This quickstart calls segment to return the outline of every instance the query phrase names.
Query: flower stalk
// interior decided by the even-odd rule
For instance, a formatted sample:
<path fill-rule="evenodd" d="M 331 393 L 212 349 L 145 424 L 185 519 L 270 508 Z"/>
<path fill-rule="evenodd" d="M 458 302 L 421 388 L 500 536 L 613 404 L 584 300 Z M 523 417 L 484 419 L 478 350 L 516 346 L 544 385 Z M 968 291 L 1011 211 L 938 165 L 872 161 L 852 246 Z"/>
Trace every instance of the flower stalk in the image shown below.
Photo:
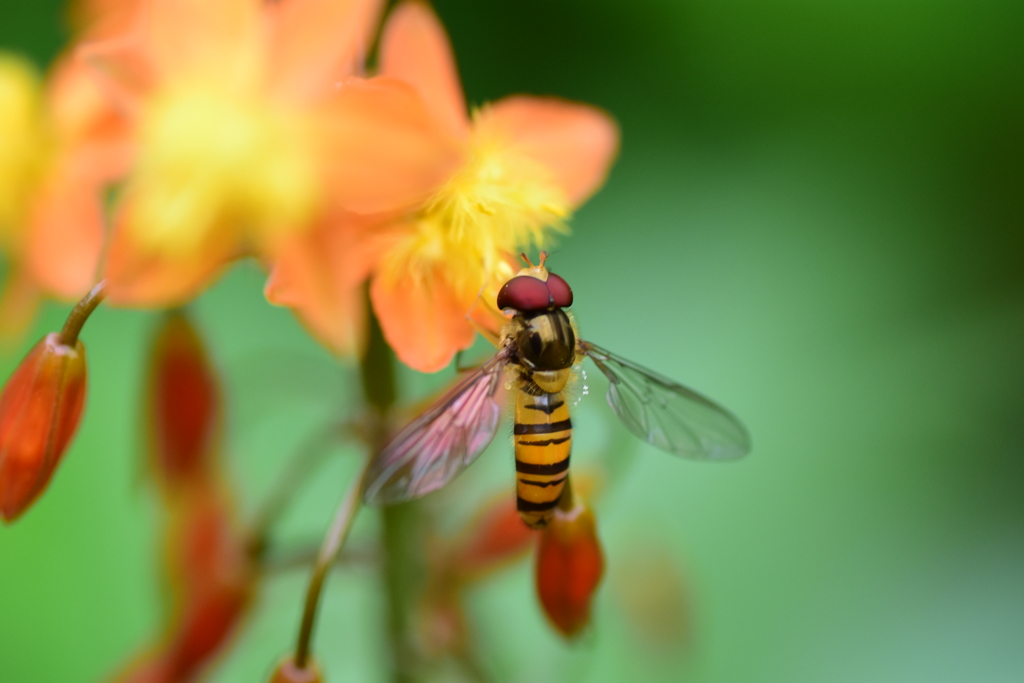
<path fill-rule="evenodd" d="M 324 581 L 342 548 L 361 504 L 362 484 L 364 468 L 350 486 L 336 511 L 334 518 L 322 545 L 309 583 L 293 662 L 297 668 L 304 669 L 309 661 L 311 640 L 320 598 Z"/>
<path fill-rule="evenodd" d="M 77 342 L 80 333 L 85 323 L 94 311 L 106 297 L 106 281 L 100 281 L 78 302 L 69 315 L 60 333 L 59 341 L 64 345 L 73 348 Z"/>
<path fill-rule="evenodd" d="M 417 658 L 411 635 L 410 613 L 420 580 L 424 573 L 422 553 L 418 552 L 423 521 L 419 515 L 422 506 L 413 502 L 386 507 L 382 511 L 382 543 L 384 550 L 383 569 L 388 615 L 388 633 L 394 681 L 404 683 L 414 680 Z M 394 354 L 386 342 L 378 320 L 368 305 L 367 345 L 361 367 L 361 376 L 364 396 L 369 406 L 371 427 L 368 437 L 371 453 L 379 453 L 387 443 L 389 418 L 397 393 L 395 381 Z"/>
<path fill-rule="evenodd" d="M 394 681 L 411 681 L 416 659 L 411 639 L 409 615 L 422 562 L 421 555 L 416 552 L 420 523 L 413 503 L 383 509 L 383 545 L 385 552 L 383 567 L 388 606 L 389 637 L 395 669 Z M 314 665 L 311 655 L 311 641 L 324 581 L 339 556 L 362 501 L 364 467 L 350 486 L 339 506 L 319 552 L 308 587 L 295 653 L 289 665 L 301 671 Z M 368 406 L 366 440 L 371 456 L 381 451 L 386 444 L 389 434 L 389 416 L 397 395 L 393 353 L 387 345 L 376 318 L 369 312 L 367 347 L 361 362 L 361 380 L 364 397 Z"/>

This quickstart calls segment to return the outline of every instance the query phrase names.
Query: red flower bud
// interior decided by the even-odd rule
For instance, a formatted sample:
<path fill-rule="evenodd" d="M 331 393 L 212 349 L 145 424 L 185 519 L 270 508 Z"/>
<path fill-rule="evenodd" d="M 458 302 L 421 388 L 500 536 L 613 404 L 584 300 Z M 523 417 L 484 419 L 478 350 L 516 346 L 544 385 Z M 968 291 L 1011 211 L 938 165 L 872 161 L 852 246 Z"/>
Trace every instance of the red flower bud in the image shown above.
<path fill-rule="evenodd" d="M 53 333 L 45 337 L 28 354 L 11 376 L 0 394 L 0 514 L 6 522 L 11 522 L 23 513 L 46 487 L 77 429 L 83 409 L 86 389 L 86 363 L 85 350 L 81 341 L 76 341 L 74 348 L 61 343 L 59 334 Z"/>
<path fill-rule="evenodd" d="M 280 663 L 273 673 L 270 683 L 322 683 L 323 679 L 318 667 L 315 662 L 311 661 L 307 662 L 305 668 L 299 668 L 295 663 L 292 657 L 288 657 Z"/>
<path fill-rule="evenodd" d="M 214 482 L 184 489 L 169 508 L 170 516 L 165 549 L 170 589 L 171 608 L 164 634 L 157 645 L 148 649 L 115 679 L 119 683 L 184 683 L 195 680 L 228 645 L 248 612 L 256 591 L 257 571 L 245 551 L 244 539 L 237 531 L 227 494 Z"/>
<path fill-rule="evenodd" d="M 168 316 L 154 343 L 151 361 L 150 402 L 151 448 L 153 466 L 159 481 L 174 488 L 203 470 L 212 456 L 220 417 L 220 409 L 217 382 L 200 338 L 186 317 L 179 312 Z"/>
<path fill-rule="evenodd" d="M 189 488 L 169 506 L 169 523 L 166 535 L 166 548 L 167 572 L 173 590 L 180 595 L 191 595 L 234 591 L 236 586 L 245 587 L 254 581 L 254 570 L 246 546 L 246 539 L 236 523 L 231 501 L 226 490 L 216 481 L 197 480 L 196 485 Z"/>
<path fill-rule="evenodd" d="M 166 646 L 166 657 L 175 682 L 193 681 L 218 653 L 224 650 L 246 613 L 253 597 L 252 585 L 248 583 L 223 583 L 187 596 L 181 610 L 180 621 L 174 629 L 170 641 Z"/>
<path fill-rule="evenodd" d="M 535 578 L 538 596 L 545 613 L 554 627 L 566 637 L 574 637 L 589 623 L 591 599 L 602 578 L 604 567 L 603 553 L 596 531 L 594 516 L 578 497 L 571 510 L 556 509 L 554 517 L 542 533 L 537 553 Z"/>
<path fill-rule="evenodd" d="M 502 567 L 522 556 L 528 549 L 535 538 L 536 532 L 524 524 L 516 507 L 515 499 L 507 495 L 502 495 L 484 507 L 463 533 L 452 558 L 453 571 L 465 579 L 476 579 Z"/>

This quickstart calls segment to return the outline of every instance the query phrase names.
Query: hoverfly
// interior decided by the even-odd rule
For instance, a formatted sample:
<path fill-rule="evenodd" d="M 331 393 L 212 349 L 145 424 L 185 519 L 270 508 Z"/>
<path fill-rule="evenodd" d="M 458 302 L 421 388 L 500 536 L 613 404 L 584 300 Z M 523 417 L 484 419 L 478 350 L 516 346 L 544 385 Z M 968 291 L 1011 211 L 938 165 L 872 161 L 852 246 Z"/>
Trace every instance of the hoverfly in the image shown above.
<path fill-rule="evenodd" d="M 574 321 L 564 309 L 572 306 L 573 294 L 565 280 L 545 268 L 546 253 L 542 252 L 536 267 L 523 255 L 528 266 L 502 286 L 497 297 L 497 307 L 511 316 L 501 333 L 496 354 L 455 386 L 393 438 L 370 466 L 365 479 L 364 499 L 370 504 L 388 505 L 414 499 L 441 488 L 475 460 L 495 436 L 502 410 L 497 395 L 507 372 L 512 375 L 509 386 L 515 388 L 514 437 L 517 478 L 517 507 L 524 522 L 532 528 L 543 528 L 552 517 L 568 475 L 572 433 L 572 425 L 564 391 L 573 368 L 582 355 L 590 358 L 610 382 L 606 401 L 630 432 L 665 452 L 689 458 L 719 460 L 741 457 L 751 449 L 747 431 L 736 417 L 715 402 L 686 387 L 578 337 Z"/>

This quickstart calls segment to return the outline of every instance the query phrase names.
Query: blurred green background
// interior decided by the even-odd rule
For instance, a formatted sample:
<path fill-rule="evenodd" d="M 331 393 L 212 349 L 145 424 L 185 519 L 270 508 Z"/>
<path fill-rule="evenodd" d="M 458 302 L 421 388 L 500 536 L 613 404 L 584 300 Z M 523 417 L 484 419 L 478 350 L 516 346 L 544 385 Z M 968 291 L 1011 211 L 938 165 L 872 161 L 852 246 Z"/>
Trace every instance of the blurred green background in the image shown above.
<path fill-rule="evenodd" d="M 480 103 L 516 92 L 552 93 L 605 106 L 622 126 L 622 154 L 604 190 L 579 212 L 550 264 L 573 285 L 584 336 L 712 395 L 744 418 L 754 438 L 753 455 L 735 464 L 681 462 L 640 444 L 624 449 L 618 481 L 597 508 L 610 574 L 597 600 L 595 626 L 580 642 L 566 646 L 548 629 L 534 602 L 528 561 L 470 594 L 471 613 L 488 670 L 500 681 L 1015 681 L 1024 675 L 1024 2 L 571 0 L 524 0 L 514 3 L 438 0 L 434 6 L 451 33 L 470 102 Z M 159 632 L 161 609 L 156 552 L 158 513 L 141 475 L 139 418 L 145 344 L 156 318 L 147 313 L 101 310 L 85 331 L 92 383 L 87 416 L 78 439 L 45 498 L 16 526 L 0 529 L 0 682 L 101 681 Z M 353 369 L 330 360 L 286 313 L 261 301 L 259 269 L 243 265 L 199 301 L 194 310 L 225 375 L 231 402 L 228 456 L 246 510 L 252 509 L 305 433 L 358 399 Z M 383 680 L 381 602 L 373 572 L 351 568 L 333 576 L 316 646 L 331 682 Z M 292 643 L 306 573 L 297 570 L 266 583 L 254 618 L 212 676 L 213 681 L 257 681 Z M 659 645 L 637 628 L 623 604 L 624 589 L 650 581 L 648 556 L 661 557 L 681 578 L 688 625 L 681 639 Z M 3 0 L 0 44 L 46 62 L 64 40 L 60 2 Z M 282 529 L 288 539 L 316 541 L 354 464 L 341 457 L 324 470 Z M 606 440 L 619 444 L 597 395 L 581 405 L 580 465 Z M 511 456 L 502 441 L 464 482 L 511 480 Z M 59 325 L 67 309 L 53 304 L 38 322 L 32 338 Z M 365 513 L 355 536 L 371 538 L 377 515 Z M 408 373 L 401 378 L 409 394 L 429 384 Z M 0 362 L 6 375 L 30 342 Z"/>

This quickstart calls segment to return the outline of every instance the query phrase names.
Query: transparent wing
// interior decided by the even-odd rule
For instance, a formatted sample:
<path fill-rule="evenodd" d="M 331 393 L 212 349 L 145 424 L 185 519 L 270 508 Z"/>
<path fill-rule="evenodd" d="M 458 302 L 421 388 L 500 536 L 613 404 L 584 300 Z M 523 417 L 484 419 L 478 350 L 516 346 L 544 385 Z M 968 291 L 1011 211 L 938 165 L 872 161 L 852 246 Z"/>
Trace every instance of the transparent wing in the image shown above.
<path fill-rule="evenodd" d="M 579 349 L 590 357 L 611 383 L 606 397 L 610 407 L 631 432 L 657 448 L 680 456 L 699 459 L 727 459 L 741 457 L 750 450 L 750 438 L 743 424 L 727 410 L 713 401 L 690 389 L 589 342 L 580 341 Z"/>
<path fill-rule="evenodd" d="M 506 351 L 502 350 L 484 365 L 461 381 L 425 412 L 400 431 L 371 463 L 365 479 L 364 498 L 367 503 L 379 505 L 393 504 L 420 497 L 444 486 L 473 461 L 492 440 L 499 424 L 501 407 L 495 397 L 502 384 L 502 375 L 508 359 Z"/>

